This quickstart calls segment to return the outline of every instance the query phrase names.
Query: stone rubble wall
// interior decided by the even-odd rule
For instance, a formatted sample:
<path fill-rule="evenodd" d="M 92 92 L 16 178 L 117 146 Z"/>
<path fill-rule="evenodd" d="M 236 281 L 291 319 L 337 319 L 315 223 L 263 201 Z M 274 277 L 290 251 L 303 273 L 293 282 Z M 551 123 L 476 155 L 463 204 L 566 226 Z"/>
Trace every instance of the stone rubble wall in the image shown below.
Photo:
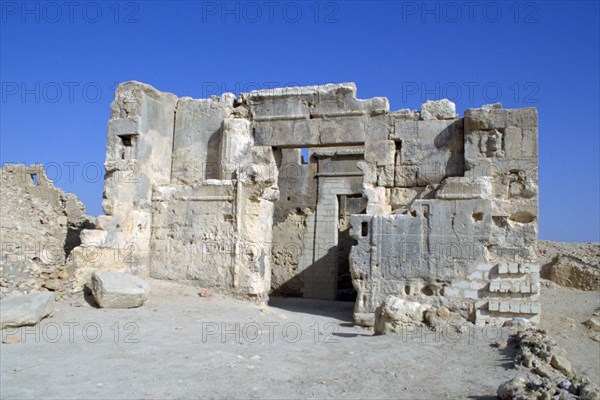
<path fill-rule="evenodd" d="M 47 176 L 42 165 L 5 164 L 0 170 L 0 232 L 1 242 L 0 269 L 2 277 L 0 281 L 0 296 L 19 292 L 23 293 L 44 288 L 54 291 L 62 291 L 68 286 L 69 274 L 65 265 L 66 258 L 79 243 L 80 232 L 85 228 L 93 228 L 93 218 L 87 215 L 84 206 L 75 195 L 66 193 L 55 187 L 53 183 Z"/>

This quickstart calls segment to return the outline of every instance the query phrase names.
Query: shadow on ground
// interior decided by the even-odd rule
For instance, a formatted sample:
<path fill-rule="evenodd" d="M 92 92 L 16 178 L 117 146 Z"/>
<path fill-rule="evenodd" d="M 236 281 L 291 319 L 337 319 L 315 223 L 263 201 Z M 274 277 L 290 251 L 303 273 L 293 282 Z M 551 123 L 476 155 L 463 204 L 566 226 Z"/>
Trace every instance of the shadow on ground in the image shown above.
<path fill-rule="evenodd" d="M 317 315 L 329 317 L 345 321 L 352 324 L 353 319 L 352 319 L 354 304 L 355 303 L 339 301 L 332 301 L 313 299 L 295 298 L 271 297 L 269 301 L 269 306 L 275 308 L 293 312 Z"/>

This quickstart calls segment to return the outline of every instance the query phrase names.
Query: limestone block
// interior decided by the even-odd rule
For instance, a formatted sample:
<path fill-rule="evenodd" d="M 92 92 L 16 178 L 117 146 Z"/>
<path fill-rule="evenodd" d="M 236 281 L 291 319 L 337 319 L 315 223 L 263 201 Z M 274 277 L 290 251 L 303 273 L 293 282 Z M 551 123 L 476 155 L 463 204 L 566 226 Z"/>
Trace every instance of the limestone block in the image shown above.
<path fill-rule="evenodd" d="M 430 120 L 416 122 L 417 136 L 406 136 L 399 145 L 400 150 L 396 160 L 396 165 L 415 165 L 419 166 L 417 176 L 418 186 L 425 186 L 430 183 L 439 183 L 445 176 L 462 176 L 464 172 L 463 141 L 462 124 L 460 120 Z"/>
<path fill-rule="evenodd" d="M 361 111 L 368 114 L 377 113 L 384 113 L 389 111 L 389 101 L 385 98 L 374 98 L 366 100 L 360 100 L 356 98 L 356 87 L 354 83 L 341 83 L 316 86 L 277 88 L 262 90 L 256 90 L 239 96 L 248 103 L 255 119 L 263 119 L 277 117 L 304 116 L 308 111 L 313 117 L 342 115 L 350 111 L 356 113 Z"/>
<path fill-rule="evenodd" d="M 404 165 L 396 164 L 395 171 L 395 180 L 394 184 L 398 187 L 413 187 L 417 186 L 417 173 L 420 167 L 413 165 Z"/>
<path fill-rule="evenodd" d="M 398 140 L 402 140 L 413 139 L 417 138 L 417 120 L 408 120 L 395 118 L 394 121 L 394 130 L 392 134 L 392 139 Z"/>
<path fill-rule="evenodd" d="M 506 109 L 506 126 L 517 126 L 525 128 L 538 128 L 538 119 L 537 110 L 534 108 L 520 108 L 518 109 Z"/>
<path fill-rule="evenodd" d="M 141 120 L 139 116 L 134 116 L 130 117 L 109 120 L 108 125 L 109 135 L 135 135 L 140 134 L 140 126 Z"/>
<path fill-rule="evenodd" d="M 91 289 L 95 300 L 98 305 L 103 308 L 131 308 L 140 307 L 147 299 L 150 287 L 146 281 L 136 276 L 124 273 L 105 271 L 98 271 L 93 273 L 91 280 Z"/>
<path fill-rule="evenodd" d="M 394 179 L 395 169 L 394 165 L 387 165 L 383 166 L 377 167 L 378 171 L 377 185 L 384 187 L 390 187 L 394 186 Z"/>
<path fill-rule="evenodd" d="M 221 179 L 232 179 L 235 175 L 236 171 L 245 169 L 252 161 L 252 148 L 254 141 L 252 134 L 250 121 L 246 119 L 234 118 L 227 118 L 223 121 L 220 146 L 220 175 Z"/>
<path fill-rule="evenodd" d="M 523 158 L 529 159 L 533 159 L 537 165 L 538 149 L 538 131 L 537 127 L 522 127 L 522 146 L 523 144 L 522 153 Z"/>
<path fill-rule="evenodd" d="M 465 124 L 466 131 L 479 130 L 501 129 L 509 126 L 528 127 L 538 127 L 538 121 L 537 110 L 533 108 L 511 109 L 493 108 L 484 108 L 477 109 L 467 109 L 464 114 Z"/>
<path fill-rule="evenodd" d="M 418 206 L 407 214 L 375 215 L 371 221 L 370 226 L 372 234 L 372 243 L 386 243 L 377 247 L 377 252 L 372 254 L 371 262 L 374 267 L 372 273 L 372 279 L 378 279 L 403 280 L 407 281 L 419 279 L 426 279 L 432 275 L 429 265 L 422 261 L 427 260 L 427 254 L 422 237 L 422 233 L 427 222 L 423 215 L 422 211 Z"/>
<path fill-rule="evenodd" d="M 507 110 L 503 109 L 490 108 L 480 109 L 467 109 L 464 114 L 465 128 L 466 131 L 481 130 L 502 129 L 506 127 L 507 115 Z"/>
<path fill-rule="evenodd" d="M 180 98 L 177 104 L 173 142 L 173 157 L 172 174 L 175 181 L 183 183 L 192 183 L 200 181 L 206 178 L 219 178 L 222 167 L 219 160 L 223 121 L 233 113 L 233 103 L 227 100 L 223 101 L 217 98 L 209 99 L 202 99 Z M 236 132 L 240 132 L 241 126 L 236 126 Z M 225 137 L 225 141 L 229 142 L 229 138 Z"/>
<path fill-rule="evenodd" d="M 423 120 L 446 119 L 452 119 L 457 118 L 456 107 L 454 103 L 447 99 L 443 99 L 436 101 L 427 101 L 421 105 L 421 117 Z"/>
<path fill-rule="evenodd" d="M 393 208 L 404 207 L 410 204 L 413 200 L 417 198 L 423 190 L 423 188 L 391 188 L 391 194 L 390 203 Z"/>
<path fill-rule="evenodd" d="M 385 116 L 355 115 L 350 115 L 343 118 L 286 119 L 266 121 L 254 121 L 253 126 L 256 144 L 263 146 L 287 146 L 308 147 L 317 145 L 340 144 L 361 144 L 365 142 L 367 136 L 382 140 L 387 138 L 389 129 Z"/>
<path fill-rule="evenodd" d="M 367 141 L 365 148 L 365 161 L 370 163 L 374 163 L 378 166 L 393 166 L 395 161 L 396 147 L 394 141 L 390 140 L 379 140 L 375 141 Z"/>
<path fill-rule="evenodd" d="M 445 200 L 466 199 L 492 199 L 493 194 L 492 189 L 492 182 L 491 177 L 478 177 L 474 179 L 463 177 L 448 177 L 442 181 L 442 183 L 436 193 L 436 198 Z"/>
<path fill-rule="evenodd" d="M 352 82 L 344 84 L 260 90 L 240 95 L 247 102 L 254 117 L 255 138 L 258 145 L 277 146 L 295 145 L 306 147 L 319 144 L 364 143 L 367 136 L 377 140 L 387 139 L 390 130 L 386 114 L 389 110 L 389 101 L 384 98 L 375 98 L 367 100 L 356 100 L 356 87 Z"/>
<path fill-rule="evenodd" d="M 372 185 L 377 182 L 377 171 L 376 166 L 370 163 L 362 161 L 357 162 L 357 167 L 362 171 L 363 175 L 363 180 L 364 184 L 368 184 Z"/>
<path fill-rule="evenodd" d="M 514 159 L 521 159 L 523 155 L 523 135 L 522 128 L 517 126 L 507 126 L 504 131 L 504 144 L 505 156 Z"/>
<path fill-rule="evenodd" d="M 394 111 L 390 113 L 390 115 L 394 121 L 416 121 L 420 120 L 420 112 L 414 110 L 406 109 L 399 109 L 401 110 Z"/>
<path fill-rule="evenodd" d="M 5 298 L 0 301 L 0 330 L 9 327 L 17 327 L 37 324 L 40 320 L 49 315 L 53 312 L 55 299 L 53 293 L 49 292 L 34 292 L 28 294 Z"/>
<path fill-rule="evenodd" d="M 401 332 L 408 326 L 421 324 L 424 319 L 424 313 L 432 306 L 415 302 L 407 301 L 401 298 L 394 296 L 387 296 L 375 315 L 375 322 L 374 326 L 375 334 L 384 334 L 394 332 Z"/>
<path fill-rule="evenodd" d="M 81 231 L 80 235 L 81 245 L 94 245 L 101 246 L 105 241 L 107 237 L 107 232 L 103 230 L 96 229 L 94 230 L 86 229 Z"/>

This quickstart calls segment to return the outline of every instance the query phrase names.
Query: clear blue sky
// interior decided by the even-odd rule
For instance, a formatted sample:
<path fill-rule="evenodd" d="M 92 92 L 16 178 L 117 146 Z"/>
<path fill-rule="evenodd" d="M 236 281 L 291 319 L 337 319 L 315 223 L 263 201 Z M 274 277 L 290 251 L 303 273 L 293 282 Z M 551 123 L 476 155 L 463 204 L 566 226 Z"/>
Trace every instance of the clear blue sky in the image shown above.
<path fill-rule="evenodd" d="M 0 162 L 48 163 L 48 174 L 55 179 L 56 185 L 81 197 L 91 215 L 101 214 L 102 177 L 97 175 L 104 160 L 107 121 L 115 83 L 135 79 L 181 96 L 204 97 L 226 91 L 240 92 L 276 86 L 303 85 L 356 81 L 359 97 L 388 96 L 392 110 L 403 108 L 419 109 L 423 100 L 449 97 L 457 103 L 457 111 L 500 100 L 505 107 L 538 107 L 539 114 L 540 192 L 540 239 L 563 241 L 600 241 L 599 174 L 600 15 L 598 2 L 390 2 L 292 1 L 252 2 L 189 1 L 153 2 L 41 2 L 1 1 L 1 71 Z"/>

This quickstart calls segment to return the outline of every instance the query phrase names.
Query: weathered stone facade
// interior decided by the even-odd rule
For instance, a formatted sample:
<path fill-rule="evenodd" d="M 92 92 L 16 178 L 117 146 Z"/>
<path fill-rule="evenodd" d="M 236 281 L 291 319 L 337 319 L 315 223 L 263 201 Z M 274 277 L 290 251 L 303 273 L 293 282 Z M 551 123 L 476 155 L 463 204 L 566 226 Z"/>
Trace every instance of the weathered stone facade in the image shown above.
<path fill-rule="evenodd" d="M 83 283 L 95 269 L 125 270 L 144 276 L 182 281 L 244 297 L 265 299 L 269 293 L 356 301 L 354 318 L 359 324 L 372 325 L 375 310 L 390 293 L 413 301 L 446 306 L 479 323 L 516 316 L 536 320 L 539 314 L 539 266 L 533 263 L 537 236 L 537 113 L 535 109 L 502 109 L 499 104 L 465 111 L 464 117 L 457 116 L 454 104 L 446 100 L 424 103 L 420 112 L 407 110 L 391 112 L 386 98 L 357 99 L 354 83 L 255 91 L 235 97 L 232 93 L 208 99 L 179 98 L 135 81 L 118 86 L 108 129 L 105 188 L 103 205 L 106 216 L 98 217 L 98 230 L 83 231 L 81 244 L 72 257 Z M 98 256 L 91 260 L 83 254 L 92 247 Z"/>

